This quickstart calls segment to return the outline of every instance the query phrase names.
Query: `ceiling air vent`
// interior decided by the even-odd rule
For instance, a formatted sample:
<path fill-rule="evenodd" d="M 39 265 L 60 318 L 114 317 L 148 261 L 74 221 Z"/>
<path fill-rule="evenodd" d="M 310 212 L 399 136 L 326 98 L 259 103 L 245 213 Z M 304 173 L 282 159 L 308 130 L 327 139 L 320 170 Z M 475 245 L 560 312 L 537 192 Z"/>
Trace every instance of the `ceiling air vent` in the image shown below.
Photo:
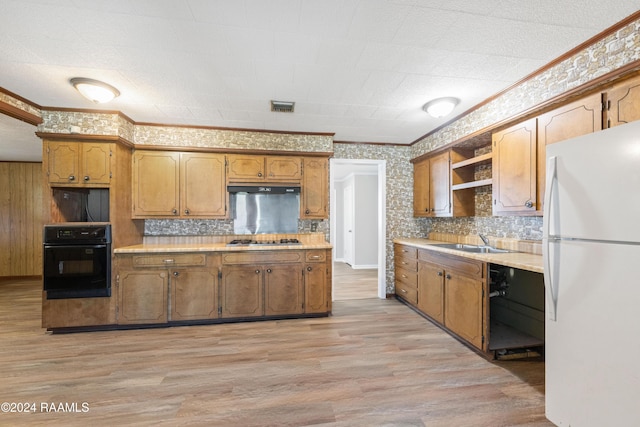
<path fill-rule="evenodd" d="M 271 100 L 271 111 L 274 112 L 287 112 L 292 113 L 294 112 L 294 108 L 295 102 L 291 102 L 277 101 Z"/>

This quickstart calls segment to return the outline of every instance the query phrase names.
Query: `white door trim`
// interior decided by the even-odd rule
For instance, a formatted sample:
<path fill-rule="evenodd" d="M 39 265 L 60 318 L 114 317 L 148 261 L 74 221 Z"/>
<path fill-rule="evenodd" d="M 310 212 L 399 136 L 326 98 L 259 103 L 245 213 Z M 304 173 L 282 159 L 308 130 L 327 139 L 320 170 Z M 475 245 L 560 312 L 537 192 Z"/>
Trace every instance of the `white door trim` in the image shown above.
<path fill-rule="evenodd" d="M 378 185 L 378 205 L 377 209 L 378 219 L 378 297 L 382 299 L 386 299 L 386 197 L 386 160 L 352 159 L 342 159 L 330 158 L 330 194 L 335 195 L 335 182 L 334 167 L 340 165 L 373 165 L 377 166 Z M 336 244 L 335 237 L 337 208 L 336 210 L 335 198 L 330 199 L 330 242 L 333 246 L 333 259 L 335 259 L 335 250 Z M 332 277 L 332 287 L 334 282 Z M 332 295 L 336 294 L 332 291 Z"/>

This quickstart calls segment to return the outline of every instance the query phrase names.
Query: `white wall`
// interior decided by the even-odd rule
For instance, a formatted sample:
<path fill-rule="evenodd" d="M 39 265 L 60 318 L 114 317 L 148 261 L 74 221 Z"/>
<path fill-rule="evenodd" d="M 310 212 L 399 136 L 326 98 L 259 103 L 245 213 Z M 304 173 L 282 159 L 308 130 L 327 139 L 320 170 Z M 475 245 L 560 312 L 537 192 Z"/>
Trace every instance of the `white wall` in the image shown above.
<path fill-rule="evenodd" d="M 334 182 L 336 211 L 339 212 L 335 227 L 335 257 L 337 261 L 344 261 L 345 232 L 343 219 L 345 202 L 343 195 L 345 186 L 354 185 L 354 224 L 353 231 L 354 241 L 353 268 L 373 268 L 378 267 L 378 174 L 351 174 L 345 180 Z"/>
<path fill-rule="evenodd" d="M 378 220 L 377 216 L 378 194 L 378 179 L 377 175 L 355 175 L 354 180 L 355 217 L 354 226 L 355 237 L 354 248 L 354 266 L 363 268 L 366 267 L 375 268 L 378 264 Z"/>

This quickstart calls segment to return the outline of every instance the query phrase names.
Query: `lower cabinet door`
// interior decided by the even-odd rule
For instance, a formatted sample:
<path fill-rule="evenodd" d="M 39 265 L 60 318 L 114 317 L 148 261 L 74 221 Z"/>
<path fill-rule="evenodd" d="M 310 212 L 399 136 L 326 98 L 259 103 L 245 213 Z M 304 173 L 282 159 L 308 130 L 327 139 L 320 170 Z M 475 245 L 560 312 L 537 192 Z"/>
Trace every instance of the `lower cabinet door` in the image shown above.
<path fill-rule="evenodd" d="M 263 266 L 258 266 L 228 265 L 222 267 L 222 277 L 220 290 L 221 318 L 255 317 L 264 315 L 264 305 Z"/>
<path fill-rule="evenodd" d="M 419 262 L 418 267 L 418 294 L 417 307 L 424 313 L 440 323 L 444 323 L 444 272 L 442 268 L 434 264 L 423 262 Z"/>
<path fill-rule="evenodd" d="M 482 293 L 483 283 L 481 280 L 472 279 L 455 273 L 450 273 L 446 272 L 445 276 L 444 321 L 444 325 L 453 332 L 469 342 L 476 347 L 482 349 L 483 339 L 482 333 L 483 327 L 483 297 Z"/>
<path fill-rule="evenodd" d="M 309 263 L 304 266 L 304 280 L 305 284 L 304 293 L 305 297 L 304 310 L 305 313 L 325 313 L 329 311 L 328 300 L 328 289 L 327 268 L 324 263 Z"/>
<path fill-rule="evenodd" d="M 218 317 L 217 291 L 217 271 L 210 269 L 175 269 L 170 271 L 170 285 L 171 293 L 170 304 L 171 308 L 170 321 L 176 321 L 196 320 L 205 319 L 214 319 Z"/>
<path fill-rule="evenodd" d="M 118 284 L 117 324 L 145 324 L 166 323 L 168 319 L 167 313 L 168 309 L 167 299 L 168 295 L 168 277 L 167 270 L 128 270 L 120 271 Z"/>
<path fill-rule="evenodd" d="M 302 268 L 301 264 L 289 265 L 282 265 L 264 266 L 265 298 L 265 315 L 280 315 L 299 314 L 303 312 L 303 291 Z"/>

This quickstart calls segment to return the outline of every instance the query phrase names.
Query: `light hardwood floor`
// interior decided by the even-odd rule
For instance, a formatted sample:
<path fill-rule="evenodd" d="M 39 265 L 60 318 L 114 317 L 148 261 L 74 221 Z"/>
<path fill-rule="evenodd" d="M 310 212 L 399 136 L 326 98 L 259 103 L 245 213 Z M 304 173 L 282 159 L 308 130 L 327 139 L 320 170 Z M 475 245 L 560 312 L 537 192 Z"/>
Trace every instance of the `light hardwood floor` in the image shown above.
<path fill-rule="evenodd" d="M 396 300 L 367 299 L 336 301 L 332 317 L 153 329 L 51 335 L 40 328 L 40 283 L 35 281 L 0 283 L 0 402 L 36 403 L 36 413 L 0 413 L 0 425 L 93 426 L 176 426 L 459 426 L 551 426 L 544 418 L 543 363 L 535 361 L 488 362 Z M 40 404 L 75 403 L 81 411 L 83 402 L 88 403 L 88 413 L 41 413 Z"/>
<path fill-rule="evenodd" d="M 333 262 L 333 296 L 335 301 L 356 299 L 377 298 L 377 277 L 378 279 L 377 269 L 354 269 L 346 263 L 340 262 Z"/>

